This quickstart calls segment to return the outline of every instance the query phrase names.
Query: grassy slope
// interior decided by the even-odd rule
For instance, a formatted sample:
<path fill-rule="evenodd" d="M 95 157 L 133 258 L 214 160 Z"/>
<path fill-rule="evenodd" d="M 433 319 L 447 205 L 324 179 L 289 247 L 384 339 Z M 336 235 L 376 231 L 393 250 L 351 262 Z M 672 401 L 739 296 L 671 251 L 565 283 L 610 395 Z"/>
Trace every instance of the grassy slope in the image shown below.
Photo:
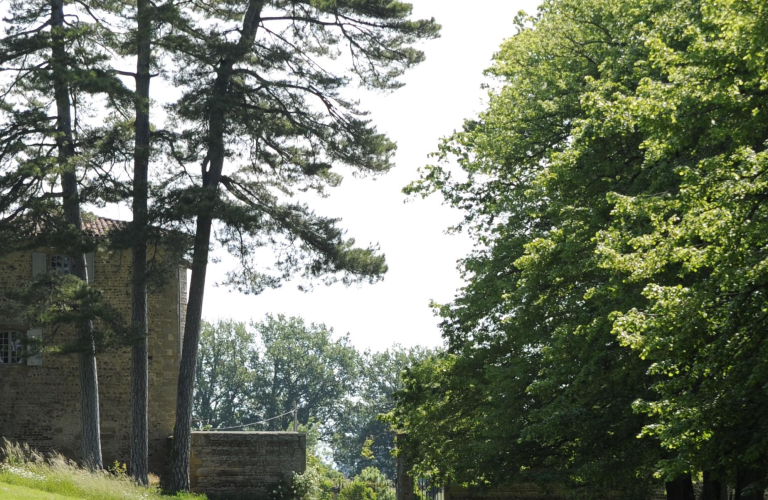
<path fill-rule="evenodd" d="M 30 488 L 23 486 L 12 485 L 5 483 L 0 483 L 0 497 L 4 500 L 72 500 L 78 497 L 65 496 L 53 493 L 44 492 L 39 490 Z"/>
<path fill-rule="evenodd" d="M 0 499 L 5 500 L 9 498 L 55 500 L 171 500 L 206 500 L 205 496 L 186 493 L 170 496 L 162 495 L 156 488 L 145 488 L 137 486 L 127 476 L 118 477 L 102 472 L 92 473 L 63 462 L 52 464 L 26 464 L 18 466 L 0 465 Z M 13 497 L 5 494 L 6 488 L 18 496 Z"/>
<path fill-rule="evenodd" d="M 172 500 L 207 500 L 205 495 L 182 493 L 172 496 L 163 495 L 157 487 L 141 487 L 136 484 L 123 473 L 111 474 L 105 471 L 88 471 L 59 455 L 50 455 L 44 456 L 25 445 L 12 444 L 4 439 L 0 449 L 0 456 L 3 460 L 0 464 L 0 499 L 71 500 Z"/>

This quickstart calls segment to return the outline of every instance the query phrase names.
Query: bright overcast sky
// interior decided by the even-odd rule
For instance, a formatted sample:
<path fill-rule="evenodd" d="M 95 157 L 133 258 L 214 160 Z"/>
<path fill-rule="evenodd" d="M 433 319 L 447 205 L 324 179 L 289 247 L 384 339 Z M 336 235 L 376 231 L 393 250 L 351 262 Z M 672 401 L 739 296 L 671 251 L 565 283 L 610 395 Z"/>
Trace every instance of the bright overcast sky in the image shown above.
<path fill-rule="evenodd" d="M 257 296 L 247 296 L 213 285 L 222 278 L 233 261 L 223 258 L 222 263 L 209 265 L 203 313 L 205 319 L 230 318 L 242 321 L 261 320 L 267 313 L 301 316 L 308 322 L 324 323 L 338 334 L 348 333 L 358 349 L 384 350 L 393 344 L 435 346 L 442 344 L 437 320 L 429 306 L 430 301 L 449 303 L 462 284 L 455 262 L 470 251 L 472 242 L 464 235 L 445 235 L 444 229 L 461 219 L 460 213 L 442 205 L 439 196 L 406 202 L 400 189 L 418 177 L 417 169 L 429 162 L 428 155 L 436 150 L 440 138 L 461 127 L 463 120 L 474 116 L 483 109 L 486 95 L 480 86 L 485 80 L 482 74 L 502 41 L 514 33 L 513 20 L 518 11 L 534 12 L 539 0 L 475 0 L 470 4 L 453 0 L 412 0 L 415 18 L 434 18 L 442 25 L 441 38 L 422 44 L 427 60 L 404 76 L 405 87 L 388 94 L 360 93 L 361 108 L 369 110 L 374 123 L 398 145 L 394 170 L 376 179 L 356 179 L 348 174 L 339 188 L 329 190 L 330 197 L 309 203 L 319 214 L 342 218 L 341 226 L 362 246 L 377 242 L 386 256 L 389 270 L 383 281 L 376 284 L 346 287 L 340 284 L 327 287 L 320 285 L 310 292 L 300 292 L 292 282 Z M 101 215 L 129 218 L 124 207 Z"/>
<path fill-rule="evenodd" d="M 231 317 L 240 320 L 260 319 L 267 313 L 302 316 L 307 321 L 327 324 L 339 334 L 348 333 L 356 347 L 383 350 L 392 344 L 436 346 L 442 343 L 436 319 L 429 307 L 429 301 L 449 302 L 462 284 L 455 262 L 470 251 L 471 243 L 465 235 L 444 235 L 445 228 L 460 219 L 460 213 L 442 205 L 438 196 L 425 200 L 418 199 L 405 203 L 402 187 L 418 177 L 417 169 L 428 162 L 428 154 L 436 150 L 439 139 L 461 126 L 463 119 L 476 115 L 483 107 L 485 93 L 480 87 L 484 79 L 482 71 L 490 65 L 491 57 L 503 40 L 513 34 L 513 17 L 521 10 L 533 13 L 538 2 L 530 0 L 476 0 L 470 3 L 452 0 L 413 0 L 415 18 L 435 17 L 442 26 L 441 38 L 423 44 L 427 60 L 404 76 L 405 87 L 385 96 L 372 93 L 360 95 L 362 107 L 371 111 L 373 122 L 398 144 L 394 170 L 375 180 L 346 177 L 340 187 L 330 191 L 330 197 L 312 205 L 319 213 L 342 217 L 342 225 L 361 246 L 378 241 L 390 267 L 384 280 L 374 285 L 316 287 L 309 293 L 300 292 L 292 282 L 257 296 L 246 296 L 211 286 L 206 289 L 204 316 L 208 320 Z M 221 280 L 226 265 L 212 265 L 208 277 Z"/>

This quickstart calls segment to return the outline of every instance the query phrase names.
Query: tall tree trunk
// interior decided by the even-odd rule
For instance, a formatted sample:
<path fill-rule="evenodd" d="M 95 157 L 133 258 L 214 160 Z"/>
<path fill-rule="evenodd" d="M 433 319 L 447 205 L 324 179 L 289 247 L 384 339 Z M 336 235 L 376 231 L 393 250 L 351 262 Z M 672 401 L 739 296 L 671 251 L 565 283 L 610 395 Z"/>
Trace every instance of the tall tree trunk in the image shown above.
<path fill-rule="evenodd" d="M 83 231 L 77 181 L 75 167 L 68 164 L 76 154 L 72 132 L 70 92 L 65 73 L 68 66 L 68 61 L 63 33 L 64 23 L 63 0 L 51 0 L 52 60 L 52 76 L 57 112 L 57 146 L 60 164 L 67 166 L 62 175 L 63 208 L 65 220 L 79 231 Z M 100 438 L 100 424 L 97 368 L 92 321 L 81 321 L 76 326 L 82 350 L 78 355 L 79 378 L 81 398 L 82 458 L 87 467 L 99 469 L 103 467 Z M 88 282 L 85 255 L 81 253 L 70 257 L 71 273 L 83 281 Z"/>
<path fill-rule="evenodd" d="M 131 441 L 130 474 L 139 484 L 148 485 L 148 334 L 147 279 L 147 250 L 146 231 L 148 224 L 148 175 L 150 151 L 149 96 L 150 79 L 151 35 L 151 16 L 149 0 L 137 0 L 137 61 L 135 107 L 135 138 L 133 200 L 132 210 L 133 214 L 132 283 L 132 303 L 131 316 L 133 328 L 142 338 L 132 346 L 131 359 Z"/>
<path fill-rule="evenodd" d="M 766 474 L 764 470 L 760 468 L 749 468 L 740 466 L 737 470 L 737 477 L 735 491 L 735 500 L 763 500 L 764 496 Z"/>
<path fill-rule="evenodd" d="M 265 0 L 251 0 L 244 16 L 240 40 L 231 58 L 220 62 L 213 88 L 214 101 L 209 112 L 208 149 L 207 161 L 202 164 L 203 198 L 198 206 L 189 297 L 185 322 L 184 338 L 178 380 L 176 413 L 171 460 L 171 490 L 176 491 L 189 491 L 189 468 L 193 397 L 204 291 L 213 218 L 212 210 L 215 205 L 224 164 L 225 154 L 224 140 L 228 90 L 235 62 L 247 54 L 254 40 L 261 13 Z"/>
<path fill-rule="evenodd" d="M 710 471 L 704 471 L 703 476 L 702 493 L 701 500 L 727 500 L 727 484 L 721 477 L 714 474 Z"/>
<path fill-rule="evenodd" d="M 690 474 L 684 474 L 677 477 L 674 481 L 666 483 L 666 496 L 667 500 L 695 500 L 695 495 Z"/>
<path fill-rule="evenodd" d="M 192 405 L 197 356 L 205 281 L 208 259 L 208 252 L 212 223 L 211 217 L 198 217 L 192 261 L 192 271 L 189 298 L 185 323 L 184 336 L 178 383 L 176 412 L 171 463 L 171 487 L 173 491 L 189 491 L 189 472 Z"/>

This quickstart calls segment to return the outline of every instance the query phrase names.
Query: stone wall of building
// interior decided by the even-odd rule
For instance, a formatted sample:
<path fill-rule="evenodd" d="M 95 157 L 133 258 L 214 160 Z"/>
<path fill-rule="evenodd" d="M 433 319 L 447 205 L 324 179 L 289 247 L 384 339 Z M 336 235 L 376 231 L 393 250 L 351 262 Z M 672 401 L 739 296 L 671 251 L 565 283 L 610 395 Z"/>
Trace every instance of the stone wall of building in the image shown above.
<path fill-rule="evenodd" d="M 76 355 L 61 355 L 44 352 L 41 366 L 0 364 L 0 435 L 10 440 L 26 442 L 41 451 L 56 451 L 74 459 L 81 457 L 80 394 L 78 380 L 78 364 Z M 180 352 L 180 319 L 183 306 L 179 304 L 180 297 L 186 300 L 186 272 L 184 268 L 174 272 L 163 289 L 151 291 L 149 299 L 149 434 L 150 471 L 164 476 L 169 456 L 168 437 L 173 432 L 178 366 Z M 115 461 L 128 462 L 130 437 L 130 349 L 124 348 L 108 353 L 102 353 L 97 356 L 100 395 L 100 410 L 103 454 L 105 465 Z M 130 318 L 130 251 L 96 251 L 93 286 L 103 291 L 107 299 Z M 31 252 L 9 254 L 0 259 L 0 290 L 18 287 L 32 278 L 32 259 Z M 73 337 L 74 331 L 64 326 L 57 333 L 43 330 L 43 341 L 55 346 Z M 0 318 L 0 331 L 12 329 L 24 332 L 35 326 L 20 324 L 16 318 Z M 50 259 L 51 249 L 37 249 Z"/>
<path fill-rule="evenodd" d="M 191 438 L 190 482 L 192 491 L 199 493 L 205 493 L 210 497 L 222 495 L 247 493 L 257 495 L 266 493 L 266 488 L 272 486 L 288 473 L 303 473 L 306 468 L 306 436 L 300 433 L 290 432 L 193 432 Z"/>

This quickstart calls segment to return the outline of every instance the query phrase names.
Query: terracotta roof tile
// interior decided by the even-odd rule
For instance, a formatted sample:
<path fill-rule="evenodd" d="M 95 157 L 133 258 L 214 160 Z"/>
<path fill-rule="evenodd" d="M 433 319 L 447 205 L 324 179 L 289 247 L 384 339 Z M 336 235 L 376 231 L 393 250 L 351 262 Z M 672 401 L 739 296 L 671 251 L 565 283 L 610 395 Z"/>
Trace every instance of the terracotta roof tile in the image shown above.
<path fill-rule="evenodd" d="M 96 218 L 91 220 L 83 221 L 83 229 L 96 237 L 106 237 L 110 231 L 126 227 L 130 223 L 127 221 L 123 221 L 105 218 L 96 216 Z"/>

